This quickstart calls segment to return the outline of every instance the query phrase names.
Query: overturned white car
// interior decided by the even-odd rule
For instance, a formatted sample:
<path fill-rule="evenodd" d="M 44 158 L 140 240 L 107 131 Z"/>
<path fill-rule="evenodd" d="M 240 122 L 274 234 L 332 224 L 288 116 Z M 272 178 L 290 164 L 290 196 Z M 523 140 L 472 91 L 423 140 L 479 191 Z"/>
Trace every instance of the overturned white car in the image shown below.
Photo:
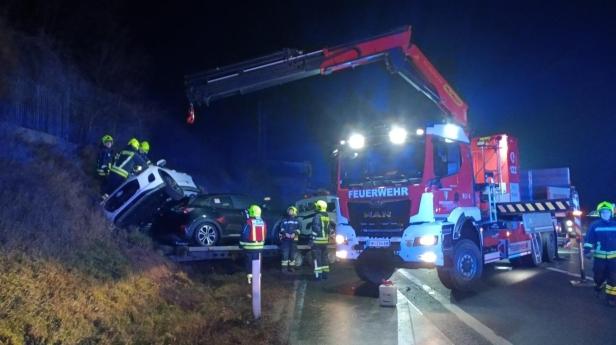
<path fill-rule="evenodd" d="M 105 214 L 116 226 L 124 227 L 132 225 L 139 226 L 150 223 L 156 212 L 167 204 L 181 199 L 187 196 L 198 194 L 199 190 L 190 175 L 169 169 L 163 168 L 164 161 L 160 161 L 155 165 L 150 166 L 138 175 L 130 177 L 107 198 L 103 204 Z"/>

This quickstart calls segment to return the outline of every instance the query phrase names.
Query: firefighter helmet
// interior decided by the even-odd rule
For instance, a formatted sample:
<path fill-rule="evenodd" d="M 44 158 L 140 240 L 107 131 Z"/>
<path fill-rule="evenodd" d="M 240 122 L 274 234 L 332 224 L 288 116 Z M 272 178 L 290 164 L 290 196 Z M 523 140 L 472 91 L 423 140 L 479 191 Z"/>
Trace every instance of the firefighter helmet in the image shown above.
<path fill-rule="evenodd" d="M 135 138 L 131 138 L 128 143 L 129 146 L 136 150 L 138 150 L 140 146 L 140 145 L 139 141 Z"/>
<path fill-rule="evenodd" d="M 257 205 L 250 205 L 248 209 L 248 216 L 252 218 L 259 218 L 261 215 L 261 208 Z"/>
<path fill-rule="evenodd" d="M 148 152 L 149 154 L 150 146 L 150 145 L 148 141 L 142 141 L 140 144 L 140 151 L 141 151 L 147 154 Z"/>
<path fill-rule="evenodd" d="M 322 200 L 319 200 L 315 202 L 315 207 L 318 212 L 325 212 L 327 208 L 327 204 L 326 202 Z"/>
<path fill-rule="evenodd" d="M 101 138 L 101 142 L 104 144 L 105 144 L 109 142 L 113 142 L 113 139 L 111 135 L 107 134 L 105 135 Z"/>
<path fill-rule="evenodd" d="M 613 213 L 614 211 L 614 204 L 611 203 L 606 201 L 602 201 L 604 202 L 599 203 L 596 209 L 598 213 L 599 213 L 604 210 L 608 210 Z"/>
<path fill-rule="evenodd" d="M 287 212 L 288 214 L 293 216 L 297 216 L 298 210 L 295 206 L 290 206 L 289 208 L 288 206 Z"/>

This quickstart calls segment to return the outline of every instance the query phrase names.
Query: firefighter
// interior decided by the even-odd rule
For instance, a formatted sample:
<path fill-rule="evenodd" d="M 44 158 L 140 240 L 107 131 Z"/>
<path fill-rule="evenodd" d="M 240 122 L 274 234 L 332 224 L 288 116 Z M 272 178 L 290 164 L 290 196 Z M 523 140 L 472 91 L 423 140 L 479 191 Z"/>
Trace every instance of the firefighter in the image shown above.
<path fill-rule="evenodd" d="M 136 138 L 132 138 L 128 143 L 127 147 L 116 155 L 114 162 L 111 167 L 107 182 L 106 192 L 109 194 L 117 188 L 129 177 L 139 173 L 144 167 L 146 163 L 138 152 L 140 146 L 139 142 Z"/>
<path fill-rule="evenodd" d="M 113 145 L 113 139 L 111 135 L 105 134 L 101 139 L 101 145 L 97 160 L 97 173 L 100 179 L 104 179 L 108 176 L 113 160 L 114 155 L 112 147 Z"/>
<path fill-rule="evenodd" d="M 261 217 L 261 208 L 256 205 L 251 205 L 246 211 L 247 215 L 247 219 L 242 232 L 240 240 L 240 246 L 243 250 L 244 253 L 248 284 L 252 284 L 252 260 L 259 260 L 265 241 L 267 230 L 265 222 Z"/>
<path fill-rule="evenodd" d="M 594 259 L 593 269 L 595 284 L 595 291 L 599 294 L 602 286 L 605 282 L 605 292 L 607 296 L 608 305 L 612 307 L 616 307 L 616 222 L 613 218 L 614 209 L 614 205 L 609 202 L 605 201 L 598 204 L 597 209 L 600 219 L 592 223 L 587 232 L 584 245 L 584 254 L 588 256 L 592 252 Z"/>
<path fill-rule="evenodd" d="M 329 271 L 328 256 L 327 246 L 329 242 L 329 237 L 332 235 L 333 231 L 328 213 L 326 212 L 327 208 L 327 203 L 322 200 L 318 200 L 315 204 L 316 213 L 313 219 L 312 226 L 312 233 L 311 250 L 315 261 L 314 268 L 315 277 L 317 280 L 322 279 L 327 279 Z"/>
<path fill-rule="evenodd" d="M 139 152 L 146 164 L 148 166 L 153 165 L 148 157 L 148 154 L 150 150 L 150 145 L 148 141 L 141 141 L 140 145 L 139 146 Z"/>
<path fill-rule="evenodd" d="M 295 265 L 296 244 L 298 240 L 301 226 L 297 216 L 298 209 L 294 206 L 290 206 L 287 210 L 287 214 L 283 219 L 280 226 L 280 231 L 279 235 L 280 239 L 280 245 L 282 254 L 281 263 L 281 270 L 284 271 L 293 272 Z"/>

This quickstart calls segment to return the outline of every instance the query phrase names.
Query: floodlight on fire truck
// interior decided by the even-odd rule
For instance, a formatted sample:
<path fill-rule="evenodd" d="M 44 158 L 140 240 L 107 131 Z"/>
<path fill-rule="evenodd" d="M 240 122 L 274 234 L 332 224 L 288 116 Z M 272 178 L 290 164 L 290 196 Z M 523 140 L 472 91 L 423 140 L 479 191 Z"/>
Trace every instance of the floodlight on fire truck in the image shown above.
<path fill-rule="evenodd" d="M 406 129 L 397 126 L 393 126 L 389 132 L 389 138 L 391 142 L 392 143 L 396 145 L 400 145 L 405 143 L 407 137 L 407 133 Z"/>
<path fill-rule="evenodd" d="M 423 128 L 418 128 L 416 131 L 416 135 L 418 136 L 422 136 L 426 133 L 425 132 Z"/>
<path fill-rule="evenodd" d="M 459 132 L 459 127 L 453 124 L 449 123 L 445 125 L 444 130 L 444 134 L 446 138 L 451 139 L 456 139 L 458 136 Z"/>
<path fill-rule="evenodd" d="M 350 136 L 348 140 L 348 144 L 351 149 L 362 149 L 365 145 L 365 138 L 362 134 L 356 133 L 355 133 Z"/>

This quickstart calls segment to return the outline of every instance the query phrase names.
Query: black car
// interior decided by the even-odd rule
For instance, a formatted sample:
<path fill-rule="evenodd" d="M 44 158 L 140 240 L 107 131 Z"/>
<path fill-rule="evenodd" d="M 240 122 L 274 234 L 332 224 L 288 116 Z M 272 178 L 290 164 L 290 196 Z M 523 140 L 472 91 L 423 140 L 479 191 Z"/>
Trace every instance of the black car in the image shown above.
<path fill-rule="evenodd" d="M 252 204 L 262 205 L 262 216 L 268 227 L 267 243 L 273 243 L 276 234 L 275 229 L 282 216 L 282 212 L 274 212 L 261 202 L 257 202 L 253 199 L 247 196 L 239 194 L 205 194 L 184 199 L 176 205 L 160 211 L 153 223 L 152 230 L 154 237 L 161 241 L 173 244 L 185 243 L 190 245 L 205 246 L 211 246 L 223 244 L 237 244 L 246 220 L 245 210 Z"/>

